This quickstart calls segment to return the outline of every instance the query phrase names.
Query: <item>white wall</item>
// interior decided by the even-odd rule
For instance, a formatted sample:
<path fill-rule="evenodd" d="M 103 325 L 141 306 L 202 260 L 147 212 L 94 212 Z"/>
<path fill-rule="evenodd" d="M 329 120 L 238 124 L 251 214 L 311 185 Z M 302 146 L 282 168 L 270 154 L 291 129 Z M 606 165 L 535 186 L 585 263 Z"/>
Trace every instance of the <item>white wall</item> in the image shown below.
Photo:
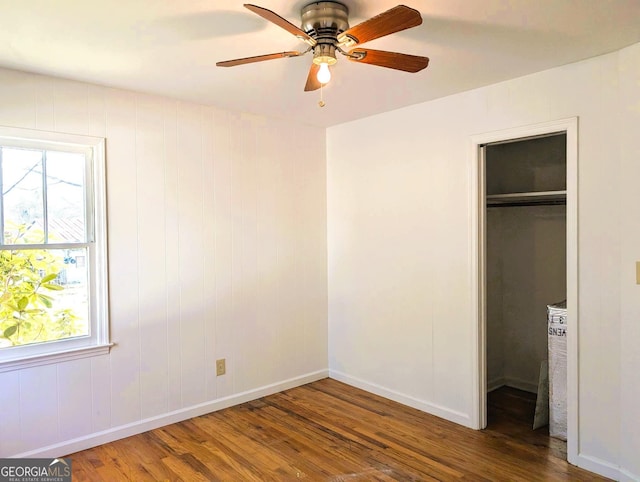
<path fill-rule="evenodd" d="M 638 182 L 640 178 L 640 75 L 640 48 L 637 46 L 620 51 L 619 60 L 620 81 L 619 79 L 621 141 L 620 146 L 621 172 L 619 188 L 620 192 L 620 242 L 618 258 L 620 293 L 620 317 L 621 333 L 620 356 L 616 359 L 620 364 L 620 426 L 619 443 L 621 448 L 620 465 L 624 468 L 623 477 L 640 479 L 640 378 L 640 286 L 634 283 L 633 263 L 640 261 L 640 198 L 638 192 Z M 603 323 L 608 319 L 604 316 Z"/>
<path fill-rule="evenodd" d="M 327 375 L 325 130 L 269 119 L 247 116 L 162 98 L 0 69 L 0 125 L 102 136 L 107 138 L 107 163 L 111 339 L 117 344 L 108 355 L 0 374 L 0 457 L 27 453 L 59 455 Z M 227 375 L 215 378 L 215 358 L 227 359 Z"/>
<path fill-rule="evenodd" d="M 634 261 L 640 258 L 640 233 L 637 182 L 640 178 L 638 129 L 640 112 L 640 43 L 622 51 L 415 106 L 330 128 L 327 134 L 327 172 L 329 280 L 329 363 L 332 376 L 386 395 L 462 423 L 470 423 L 474 368 L 471 345 L 472 324 L 475 319 L 472 303 L 471 136 L 502 129 L 579 116 L 578 228 L 579 244 L 579 464 L 615 476 L 640 476 L 640 382 L 639 327 L 640 291 L 633 278 Z"/>

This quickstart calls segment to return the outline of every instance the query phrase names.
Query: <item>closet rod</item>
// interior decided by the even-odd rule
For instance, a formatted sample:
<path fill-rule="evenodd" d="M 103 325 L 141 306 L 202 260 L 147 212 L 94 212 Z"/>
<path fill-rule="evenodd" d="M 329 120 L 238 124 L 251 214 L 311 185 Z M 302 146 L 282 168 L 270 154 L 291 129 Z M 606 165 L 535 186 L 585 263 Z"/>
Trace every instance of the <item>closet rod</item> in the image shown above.
<path fill-rule="evenodd" d="M 520 201 L 498 202 L 487 202 L 487 208 L 517 207 L 522 206 L 543 206 L 562 205 L 566 205 L 566 200 L 545 201 L 539 200 L 541 201 Z"/>
<path fill-rule="evenodd" d="M 501 207 L 524 206 L 549 205 L 566 205 L 566 190 L 559 191 L 548 191 L 530 192 L 486 195 L 486 199 L 487 207 Z"/>

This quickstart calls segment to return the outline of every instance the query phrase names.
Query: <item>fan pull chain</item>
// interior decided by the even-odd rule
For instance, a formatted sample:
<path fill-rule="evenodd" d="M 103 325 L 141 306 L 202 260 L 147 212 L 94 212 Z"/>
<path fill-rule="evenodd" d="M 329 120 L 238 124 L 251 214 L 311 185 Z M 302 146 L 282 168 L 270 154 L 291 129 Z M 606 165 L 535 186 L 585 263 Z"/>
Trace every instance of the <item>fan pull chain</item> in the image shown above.
<path fill-rule="evenodd" d="M 318 106 L 321 108 L 325 106 L 326 105 L 324 101 L 323 100 L 323 84 L 320 84 L 320 101 L 318 102 Z"/>

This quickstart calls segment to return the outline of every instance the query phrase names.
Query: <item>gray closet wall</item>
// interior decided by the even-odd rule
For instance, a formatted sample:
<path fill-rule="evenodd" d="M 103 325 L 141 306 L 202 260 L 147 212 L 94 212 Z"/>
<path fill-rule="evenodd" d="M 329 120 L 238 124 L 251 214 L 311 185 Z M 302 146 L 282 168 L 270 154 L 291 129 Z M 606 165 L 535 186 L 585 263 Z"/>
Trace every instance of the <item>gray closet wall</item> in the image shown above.
<path fill-rule="evenodd" d="M 537 389 L 541 361 L 547 358 L 547 338 L 546 305 L 566 299 L 566 193 L 566 138 L 563 134 L 485 146 L 487 207 L 486 219 L 487 247 L 487 369 L 489 390 L 505 385 L 533 392 Z"/>

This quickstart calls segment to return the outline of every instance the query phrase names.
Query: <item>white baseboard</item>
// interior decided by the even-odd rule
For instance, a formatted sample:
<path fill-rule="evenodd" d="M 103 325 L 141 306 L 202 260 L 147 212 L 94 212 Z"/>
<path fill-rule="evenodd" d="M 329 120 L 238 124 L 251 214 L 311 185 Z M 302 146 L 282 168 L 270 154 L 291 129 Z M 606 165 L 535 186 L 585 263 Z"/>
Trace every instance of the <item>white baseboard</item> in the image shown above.
<path fill-rule="evenodd" d="M 219 399 L 203 403 L 117 427 L 30 451 L 9 456 L 13 458 L 47 458 L 62 457 L 73 453 L 161 427 L 260 398 L 266 396 L 328 377 L 330 372 L 326 369 L 314 372 Z"/>
<path fill-rule="evenodd" d="M 579 454 L 575 462 L 578 467 L 617 481 L 623 480 L 627 481 L 639 481 L 638 477 L 634 478 L 625 470 L 621 470 L 620 467 L 614 465 L 601 459 L 587 455 Z M 630 476 L 628 479 L 622 478 L 623 474 Z"/>
<path fill-rule="evenodd" d="M 471 417 L 464 413 L 453 410 L 422 400 L 413 397 L 349 375 L 343 373 L 335 370 L 329 370 L 329 377 L 355 387 L 425 412 L 473 429 Z"/>
<path fill-rule="evenodd" d="M 348 375 L 334 370 L 321 370 L 226 397 L 185 408 L 92 434 L 34 450 L 9 456 L 11 458 L 49 458 L 60 457 L 134 435 L 243 403 L 329 377 L 347 384 L 467 427 L 473 428 L 470 417 L 466 414 L 424 401 Z M 640 476 L 595 457 L 580 454 L 574 462 L 579 467 L 609 478 L 626 482 L 640 482 Z"/>
<path fill-rule="evenodd" d="M 492 380 L 488 380 L 487 383 L 487 392 L 491 392 L 506 385 L 506 382 L 504 377 L 500 377 Z"/>
<path fill-rule="evenodd" d="M 531 393 L 537 393 L 538 389 L 538 384 L 516 378 L 506 377 L 502 377 L 487 381 L 487 391 L 490 392 L 499 388 L 503 386 L 507 386 L 521 390 Z"/>
<path fill-rule="evenodd" d="M 620 472 L 620 479 L 619 477 L 620 482 L 636 482 L 640 481 L 640 474 L 633 474 L 625 469 L 621 469 Z"/>
<path fill-rule="evenodd" d="M 538 393 L 538 382 L 532 382 L 510 377 L 505 377 L 505 385 L 521 390 L 531 393 Z"/>

